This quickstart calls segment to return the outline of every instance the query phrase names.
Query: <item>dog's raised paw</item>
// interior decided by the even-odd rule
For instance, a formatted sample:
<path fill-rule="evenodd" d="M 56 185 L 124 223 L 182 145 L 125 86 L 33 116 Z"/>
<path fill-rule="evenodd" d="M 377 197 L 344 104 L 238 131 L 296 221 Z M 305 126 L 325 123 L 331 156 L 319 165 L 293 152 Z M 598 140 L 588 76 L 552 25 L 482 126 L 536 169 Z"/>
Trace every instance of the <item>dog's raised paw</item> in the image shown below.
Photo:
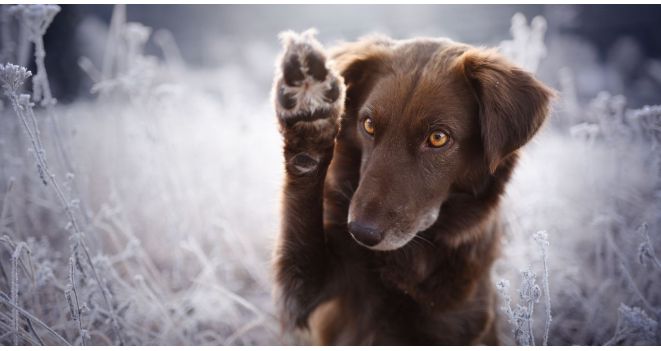
<path fill-rule="evenodd" d="M 334 123 L 340 115 L 344 99 L 344 85 L 341 77 L 330 68 L 327 62 L 323 47 L 314 37 L 315 33 L 312 29 L 300 34 L 289 31 L 280 34 L 284 48 L 284 52 L 280 59 L 274 87 L 274 92 L 276 111 L 280 123 L 286 127 L 290 127 L 299 122 L 313 122 L 321 120 L 328 120 Z"/>

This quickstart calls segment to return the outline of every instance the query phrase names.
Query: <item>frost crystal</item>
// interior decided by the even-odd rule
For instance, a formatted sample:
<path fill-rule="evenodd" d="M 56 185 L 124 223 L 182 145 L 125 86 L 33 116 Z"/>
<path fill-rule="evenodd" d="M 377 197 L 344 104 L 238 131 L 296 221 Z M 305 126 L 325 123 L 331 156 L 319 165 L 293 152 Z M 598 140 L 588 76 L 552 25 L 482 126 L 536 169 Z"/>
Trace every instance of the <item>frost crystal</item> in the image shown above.
<path fill-rule="evenodd" d="M 637 307 L 630 307 L 622 303 L 618 309 L 619 315 L 615 336 L 606 344 L 609 345 L 617 344 L 627 340 L 634 340 L 636 344 L 649 345 L 654 345 L 658 342 L 656 333 L 658 324 L 658 322 L 651 318 L 641 309 Z"/>
<path fill-rule="evenodd" d="M 536 274 L 532 271 L 532 267 L 529 266 L 527 270 L 521 272 L 522 280 L 521 286 L 519 290 L 520 298 L 525 301 L 534 303 L 539 302 L 539 298 L 541 297 L 541 291 L 540 287 L 536 283 Z"/>
<path fill-rule="evenodd" d="M 638 259 L 639 263 L 644 265 L 649 262 L 656 266 L 659 269 L 661 269 L 661 262 L 658 258 L 655 251 L 648 233 L 648 227 L 647 223 L 643 223 L 637 230 L 638 234 L 642 236 L 643 240 L 638 248 Z"/>
<path fill-rule="evenodd" d="M 54 18 L 60 10 L 59 5 L 18 5 L 12 6 L 11 11 L 22 19 L 22 23 L 24 23 L 32 36 L 43 36 L 46 30 Z"/>
<path fill-rule="evenodd" d="M 24 83 L 26 79 L 32 76 L 32 73 L 24 67 L 19 66 L 9 63 L 5 64 L 7 65 L 0 64 L 0 81 L 4 90 L 7 95 L 12 94 L 18 93 L 19 89 Z"/>

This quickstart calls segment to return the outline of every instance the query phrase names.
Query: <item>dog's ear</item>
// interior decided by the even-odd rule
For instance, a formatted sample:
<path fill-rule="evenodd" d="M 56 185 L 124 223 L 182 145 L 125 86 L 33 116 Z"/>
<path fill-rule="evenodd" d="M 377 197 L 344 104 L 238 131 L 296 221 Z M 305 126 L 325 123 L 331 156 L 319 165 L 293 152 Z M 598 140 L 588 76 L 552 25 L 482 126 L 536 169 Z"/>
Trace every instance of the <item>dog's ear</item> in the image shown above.
<path fill-rule="evenodd" d="M 392 40 L 383 36 L 370 36 L 362 39 L 356 42 L 341 44 L 330 50 L 331 63 L 343 78 L 346 86 L 346 100 L 348 109 L 357 108 L 362 104 L 377 77 L 386 67 L 386 62 L 391 52 L 389 48 L 392 44 Z"/>
<path fill-rule="evenodd" d="M 543 123 L 549 111 L 550 100 L 554 96 L 554 92 L 527 72 L 509 62 L 494 50 L 476 49 L 469 49 L 458 57 L 456 68 L 464 75 L 472 89 L 479 104 L 479 118 L 486 159 L 490 172 L 494 173 L 500 162 L 529 141 Z"/>

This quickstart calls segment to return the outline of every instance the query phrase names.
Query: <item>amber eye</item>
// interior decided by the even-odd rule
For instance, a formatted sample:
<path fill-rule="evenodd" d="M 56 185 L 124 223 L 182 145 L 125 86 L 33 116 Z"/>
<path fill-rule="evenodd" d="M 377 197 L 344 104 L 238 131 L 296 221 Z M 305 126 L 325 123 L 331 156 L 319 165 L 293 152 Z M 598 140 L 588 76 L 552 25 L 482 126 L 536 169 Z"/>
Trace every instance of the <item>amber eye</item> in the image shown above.
<path fill-rule="evenodd" d="M 363 123 L 364 130 L 370 135 L 373 135 L 375 130 L 374 125 L 374 124 L 371 118 L 366 118 Z"/>
<path fill-rule="evenodd" d="M 449 140 L 449 138 L 447 134 L 442 131 L 435 131 L 430 134 L 428 138 L 428 142 L 430 146 L 435 148 L 439 148 L 445 145 Z"/>

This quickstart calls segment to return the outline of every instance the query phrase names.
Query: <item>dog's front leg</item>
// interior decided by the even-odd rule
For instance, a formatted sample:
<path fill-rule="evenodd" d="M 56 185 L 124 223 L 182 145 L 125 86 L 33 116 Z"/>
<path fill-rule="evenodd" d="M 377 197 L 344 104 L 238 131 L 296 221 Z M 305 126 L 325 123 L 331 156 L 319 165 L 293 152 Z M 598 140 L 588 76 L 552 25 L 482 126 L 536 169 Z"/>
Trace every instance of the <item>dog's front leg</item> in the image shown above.
<path fill-rule="evenodd" d="M 284 50 L 274 85 L 273 93 L 278 120 L 284 141 L 285 179 L 283 199 L 282 226 L 275 258 L 276 297 L 283 328 L 306 327 L 309 315 L 324 298 L 323 293 L 326 280 L 328 259 L 323 228 L 323 188 L 327 169 L 333 155 L 334 142 L 338 129 L 338 119 L 343 112 L 344 94 L 344 85 L 341 77 L 332 71 L 327 65 L 323 48 L 315 39 L 312 30 L 299 35 L 291 32 L 281 34 Z"/>

